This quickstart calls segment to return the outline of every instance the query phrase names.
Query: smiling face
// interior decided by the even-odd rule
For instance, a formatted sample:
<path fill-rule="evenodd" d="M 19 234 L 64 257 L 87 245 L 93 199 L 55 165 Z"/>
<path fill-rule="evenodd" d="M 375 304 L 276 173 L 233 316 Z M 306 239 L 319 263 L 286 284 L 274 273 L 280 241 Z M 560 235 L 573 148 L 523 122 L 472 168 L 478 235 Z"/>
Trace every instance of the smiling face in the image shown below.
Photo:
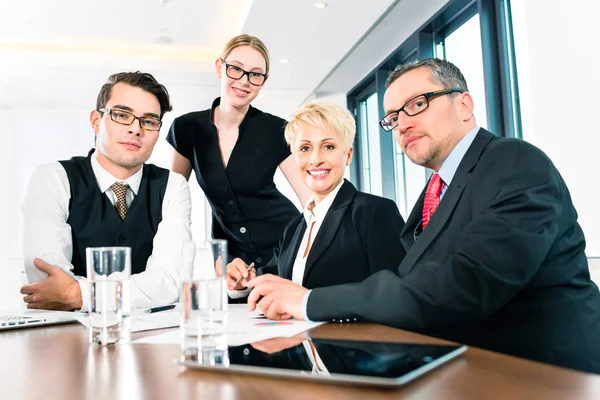
<path fill-rule="evenodd" d="M 249 46 L 240 46 L 233 49 L 224 59 L 225 64 L 220 58 L 216 62 L 216 70 L 217 76 L 221 81 L 221 103 L 226 102 L 236 108 L 243 108 L 248 106 L 257 96 L 262 88 L 262 86 L 256 86 L 249 83 L 248 79 L 248 75 L 244 75 L 238 81 L 227 76 L 225 63 L 232 65 L 249 72 L 256 72 L 262 74 L 266 74 L 266 62 L 262 54 L 255 49 Z"/>
<path fill-rule="evenodd" d="M 398 125 L 393 131 L 394 137 L 407 157 L 415 164 L 438 171 L 444 161 L 455 146 L 475 125 L 472 115 L 473 107 L 472 99 L 469 93 L 456 93 L 452 96 L 444 95 L 430 99 L 428 108 L 421 113 L 414 116 L 407 116 L 403 111 L 398 114 Z M 384 96 L 384 104 L 385 114 L 398 110 L 409 100 L 421 94 L 449 88 L 442 87 L 431 79 L 431 74 L 427 68 L 421 67 L 407 72 L 394 81 L 387 89 Z"/>
<path fill-rule="evenodd" d="M 108 113 L 104 113 L 94 110 L 91 115 L 90 121 L 96 135 L 97 159 L 101 166 L 114 176 L 120 179 L 125 179 L 132 175 L 140 169 L 142 164 L 148 160 L 159 137 L 159 131 L 148 131 L 141 128 L 138 118 L 130 125 L 124 125 L 113 121 Z M 110 97 L 105 106 L 110 109 L 127 111 L 138 117 L 149 117 L 160 118 L 161 110 L 158 100 L 154 95 L 140 88 L 117 82 L 112 89 Z"/>
<path fill-rule="evenodd" d="M 345 146 L 341 137 L 332 129 L 322 129 L 303 123 L 300 127 L 291 149 L 295 161 L 305 185 L 312 191 L 316 204 L 336 188 L 343 178 L 346 166 L 352 161 L 352 149 Z"/>

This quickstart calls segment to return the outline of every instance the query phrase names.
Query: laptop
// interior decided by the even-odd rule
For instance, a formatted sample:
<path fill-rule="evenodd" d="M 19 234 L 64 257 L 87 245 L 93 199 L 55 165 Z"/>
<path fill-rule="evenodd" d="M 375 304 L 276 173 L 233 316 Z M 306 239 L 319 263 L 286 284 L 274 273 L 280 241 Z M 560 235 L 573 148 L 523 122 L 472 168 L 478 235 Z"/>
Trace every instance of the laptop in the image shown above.
<path fill-rule="evenodd" d="M 55 311 L 27 311 L 25 312 L 4 312 L 0 313 L 0 331 L 41 326 L 64 324 L 78 322 L 77 317 L 83 314 L 78 313 Z"/>
<path fill-rule="evenodd" d="M 441 345 L 406 343 L 390 343 L 326 339 L 311 339 L 289 348 L 273 351 L 273 347 L 259 346 L 261 342 L 228 348 L 227 354 L 220 359 L 220 363 L 209 360 L 202 362 L 194 360 L 180 360 L 179 363 L 191 369 L 261 375 L 308 380 L 316 382 L 374 386 L 392 388 L 400 387 L 456 358 L 467 350 L 467 346 L 457 345 Z M 280 338 L 284 344 L 290 338 Z"/>

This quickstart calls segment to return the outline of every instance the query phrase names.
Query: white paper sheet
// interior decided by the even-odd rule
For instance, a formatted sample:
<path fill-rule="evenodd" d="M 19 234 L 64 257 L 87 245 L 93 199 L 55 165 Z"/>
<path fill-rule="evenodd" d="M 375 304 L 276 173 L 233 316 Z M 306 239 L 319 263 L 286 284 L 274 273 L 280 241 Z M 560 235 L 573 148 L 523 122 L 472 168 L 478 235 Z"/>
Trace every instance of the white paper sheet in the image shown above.
<path fill-rule="evenodd" d="M 249 312 L 245 304 L 229 305 L 228 317 L 227 340 L 229 346 L 236 346 L 277 337 L 291 337 L 295 335 L 306 331 L 324 323 L 322 322 L 309 322 L 292 319 L 283 321 L 270 321 L 261 316 L 260 311 Z M 133 343 L 160 344 L 179 344 L 181 340 L 179 330 L 174 330 L 165 333 L 149 336 L 133 341 Z"/>
<path fill-rule="evenodd" d="M 143 309 L 136 310 L 132 311 L 130 319 L 131 332 L 136 332 L 168 328 L 174 327 L 178 327 L 180 323 L 179 321 L 180 315 L 179 309 L 175 308 L 176 309 L 149 314 L 143 312 Z M 77 320 L 84 326 L 89 328 L 89 316 L 79 313 L 81 314 L 76 316 Z"/>

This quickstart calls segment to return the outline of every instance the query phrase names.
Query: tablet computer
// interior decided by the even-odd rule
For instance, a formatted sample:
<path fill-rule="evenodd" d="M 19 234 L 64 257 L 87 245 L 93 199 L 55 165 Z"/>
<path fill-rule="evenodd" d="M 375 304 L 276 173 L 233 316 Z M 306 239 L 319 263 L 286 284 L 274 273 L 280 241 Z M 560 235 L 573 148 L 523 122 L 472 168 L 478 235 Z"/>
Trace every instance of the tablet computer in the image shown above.
<path fill-rule="evenodd" d="M 466 351 L 467 346 L 402 343 L 387 343 L 359 341 L 324 339 L 308 339 L 287 348 L 281 348 L 276 340 L 284 347 L 292 338 L 275 338 L 268 341 L 234 347 L 230 347 L 228 352 L 217 364 L 214 360 L 194 361 L 179 361 L 188 368 L 215 371 L 225 371 L 318 381 L 391 387 L 401 386 L 455 358 Z"/>

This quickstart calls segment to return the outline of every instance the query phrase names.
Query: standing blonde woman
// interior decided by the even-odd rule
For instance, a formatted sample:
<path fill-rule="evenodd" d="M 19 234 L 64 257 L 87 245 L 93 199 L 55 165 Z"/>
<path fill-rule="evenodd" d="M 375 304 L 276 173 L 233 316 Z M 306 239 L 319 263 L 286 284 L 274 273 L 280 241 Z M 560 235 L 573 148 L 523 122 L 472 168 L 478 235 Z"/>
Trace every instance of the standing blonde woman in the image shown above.
<path fill-rule="evenodd" d="M 278 191 L 273 180 L 277 167 L 282 171 L 303 204 L 310 194 L 300 178 L 284 138 L 285 120 L 254 108 L 249 104 L 256 98 L 269 76 L 269 56 L 267 48 L 260 39 L 247 35 L 239 35 L 228 42 L 219 58 L 215 62 L 217 78 L 221 80 L 221 96 L 214 101 L 210 109 L 186 114 L 175 119 L 166 139 L 174 148 L 172 170 L 189 179 L 192 169 L 212 208 L 213 220 L 213 238 L 227 239 L 230 259 L 240 258 L 249 264 L 253 261 L 257 267 L 264 265 L 271 257 L 285 226 L 300 214 L 294 204 Z"/>

